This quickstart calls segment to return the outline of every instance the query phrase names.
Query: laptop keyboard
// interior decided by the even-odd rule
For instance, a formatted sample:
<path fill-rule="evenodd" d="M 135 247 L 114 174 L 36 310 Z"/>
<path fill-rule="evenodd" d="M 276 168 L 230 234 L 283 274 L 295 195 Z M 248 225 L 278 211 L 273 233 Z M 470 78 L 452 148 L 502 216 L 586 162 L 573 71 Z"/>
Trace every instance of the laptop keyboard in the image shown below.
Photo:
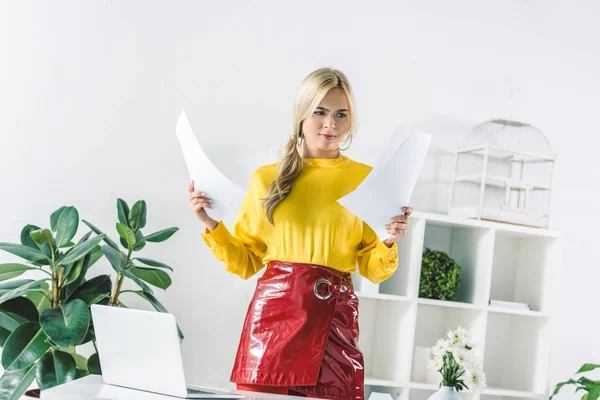
<path fill-rule="evenodd" d="M 212 392 L 209 392 L 195 389 L 187 388 L 187 392 L 189 395 L 196 394 L 210 395 L 214 395 L 216 393 Z"/>

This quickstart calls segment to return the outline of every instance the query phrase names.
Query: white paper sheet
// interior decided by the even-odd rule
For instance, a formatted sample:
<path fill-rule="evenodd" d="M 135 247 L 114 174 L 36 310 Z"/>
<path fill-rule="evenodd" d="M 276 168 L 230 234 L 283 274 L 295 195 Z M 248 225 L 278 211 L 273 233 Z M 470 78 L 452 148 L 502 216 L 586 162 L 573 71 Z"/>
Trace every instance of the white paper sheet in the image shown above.
<path fill-rule="evenodd" d="M 371 172 L 359 186 L 356 190 L 339 199 L 339 203 L 366 223 L 376 232 L 381 241 L 391 236 L 386 232 L 385 225 L 389 223 L 392 217 L 403 214 L 402 207 L 410 205 L 410 200 L 424 161 L 432 136 L 413 129 L 397 128 L 389 141 L 388 146 Z"/>
<path fill-rule="evenodd" d="M 204 208 L 208 215 L 215 220 L 220 221 L 230 212 L 237 213 L 245 196 L 246 192 L 230 180 L 214 166 L 201 147 L 190 125 L 186 115 L 185 110 L 182 110 L 178 118 L 176 129 L 176 133 L 182 150 L 189 174 L 195 185 L 195 190 L 205 192 L 207 197 L 212 200 L 212 208 Z"/>

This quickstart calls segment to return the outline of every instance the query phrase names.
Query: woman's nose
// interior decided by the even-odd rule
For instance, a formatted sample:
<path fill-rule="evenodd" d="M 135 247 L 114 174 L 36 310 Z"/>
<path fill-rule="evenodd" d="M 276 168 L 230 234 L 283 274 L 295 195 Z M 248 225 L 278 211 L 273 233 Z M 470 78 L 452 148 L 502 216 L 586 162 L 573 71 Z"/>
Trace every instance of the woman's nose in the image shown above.
<path fill-rule="evenodd" d="M 333 117 L 327 117 L 324 122 L 324 128 L 328 128 L 335 129 L 335 122 Z"/>

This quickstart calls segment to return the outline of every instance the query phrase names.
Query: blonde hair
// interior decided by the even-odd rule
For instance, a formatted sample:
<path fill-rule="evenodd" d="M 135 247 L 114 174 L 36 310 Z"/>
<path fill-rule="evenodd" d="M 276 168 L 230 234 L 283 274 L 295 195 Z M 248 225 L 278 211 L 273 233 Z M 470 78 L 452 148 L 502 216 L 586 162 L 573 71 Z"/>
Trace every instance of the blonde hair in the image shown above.
<path fill-rule="evenodd" d="M 298 91 L 295 100 L 293 110 L 293 134 L 289 139 L 283 151 L 282 157 L 277 168 L 275 179 L 268 188 L 268 194 L 263 203 L 269 222 L 273 224 L 272 216 L 275 209 L 290 193 L 294 182 L 302 170 L 303 162 L 298 149 L 303 138 L 302 127 L 303 121 L 312 115 L 327 93 L 333 89 L 341 89 L 347 97 L 349 108 L 349 129 L 346 141 L 352 138 L 356 128 L 356 116 L 353 92 L 348 79 L 342 72 L 332 68 L 321 68 L 314 71 L 305 78 Z"/>

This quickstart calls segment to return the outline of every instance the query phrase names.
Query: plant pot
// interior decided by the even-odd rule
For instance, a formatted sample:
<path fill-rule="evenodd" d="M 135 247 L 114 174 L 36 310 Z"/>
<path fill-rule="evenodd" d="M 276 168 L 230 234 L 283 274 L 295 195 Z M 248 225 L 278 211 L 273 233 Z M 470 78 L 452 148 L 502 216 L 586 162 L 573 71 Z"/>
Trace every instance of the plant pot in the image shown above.
<path fill-rule="evenodd" d="M 457 391 L 452 387 L 446 386 L 442 386 L 438 391 L 428 398 L 428 400 L 462 400 Z"/>
<path fill-rule="evenodd" d="M 40 389 L 34 389 L 26 391 L 24 395 L 27 397 L 36 398 L 40 398 Z"/>

